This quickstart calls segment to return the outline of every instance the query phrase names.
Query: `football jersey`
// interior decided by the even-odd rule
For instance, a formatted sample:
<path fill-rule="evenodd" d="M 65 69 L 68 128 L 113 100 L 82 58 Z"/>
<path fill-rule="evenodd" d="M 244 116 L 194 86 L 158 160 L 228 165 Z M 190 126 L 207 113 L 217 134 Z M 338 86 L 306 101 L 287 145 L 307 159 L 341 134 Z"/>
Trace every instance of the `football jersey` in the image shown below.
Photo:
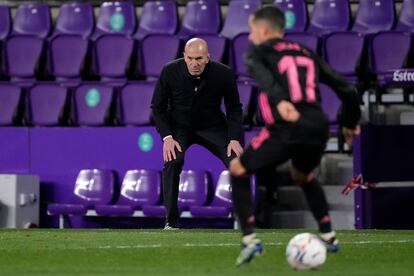
<path fill-rule="evenodd" d="M 266 124 L 271 125 L 276 122 L 272 116 L 275 115 L 280 118 L 277 113 L 276 106 L 280 101 L 285 100 L 293 103 L 302 116 L 306 116 L 317 111 L 322 112 L 320 105 L 320 101 L 319 82 L 323 82 L 332 88 L 336 93 L 342 102 L 342 107 L 338 119 L 342 126 L 353 128 L 357 125 L 360 118 L 360 112 L 359 101 L 356 89 L 341 76 L 330 68 L 320 57 L 311 50 L 296 42 L 289 41 L 282 39 L 272 39 L 256 46 L 251 46 L 245 54 L 244 61 L 249 72 L 263 92 L 259 96 L 258 101 Z"/>

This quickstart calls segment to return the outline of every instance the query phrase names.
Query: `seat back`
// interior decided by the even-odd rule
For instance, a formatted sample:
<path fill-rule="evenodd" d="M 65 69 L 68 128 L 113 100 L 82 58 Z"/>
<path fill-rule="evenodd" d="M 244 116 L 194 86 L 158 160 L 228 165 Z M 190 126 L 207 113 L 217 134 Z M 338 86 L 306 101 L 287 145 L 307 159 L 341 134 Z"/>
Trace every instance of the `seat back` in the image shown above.
<path fill-rule="evenodd" d="M 17 36 L 12 36 L 7 39 L 5 45 L 5 73 L 13 78 L 35 78 L 36 70 L 40 60 L 44 45 L 43 39 L 34 36 L 16 35 Z"/>
<path fill-rule="evenodd" d="M 358 32 L 365 34 L 372 34 L 381 31 L 391 30 L 394 24 L 395 12 L 394 0 L 365 0 L 359 2 L 359 5 L 352 30 Z"/>
<path fill-rule="evenodd" d="M 180 176 L 179 185 L 178 204 L 179 208 L 183 210 L 188 208 L 191 206 L 203 206 L 207 202 L 208 196 L 209 191 L 211 183 L 210 184 L 211 179 L 209 173 L 205 171 L 183 170 Z"/>
<path fill-rule="evenodd" d="M 398 20 L 398 22 L 396 28 L 397 31 L 401 31 L 413 33 L 414 31 L 414 0 L 404 0 Z"/>
<path fill-rule="evenodd" d="M 308 22 L 308 14 L 307 5 L 305 0 L 276 0 L 272 3 L 280 8 L 285 14 L 285 28 L 286 32 L 303 32 L 307 28 Z"/>
<path fill-rule="evenodd" d="M 156 205 L 160 202 L 161 196 L 161 176 L 159 171 L 153 170 L 142 169 L 140 170 L 128 170 L 125 174 L 121 187 L 120 197 L 117 204 L 124 205 L 142 206 L 143 205 Z"/>
<path fill-rule="evenodd" d="M 94 17 L 93 8 L 91 3 L 85 3 L 75 2 L 73 3 L 67 3 L 63 4 L 60 8 L 60 12 L 56 24 L 55 33 L 69 34 L 74 35 L 79 35 L 83 37 L 89 37 L 92 33 L 95 25 L 94 21 Z"/>
<path fill-rule="evenodd" d="M 134 40 L 121 34 L 118 35 L 112 34 L 108 35 L 102 35 L 95 41 L 94 48 L 94 52 L 96 68 L 96 72 L 99 76 L 107 78 L 125 78 L 130 60 L 133 53 L 134 47 Z"/>
<path fill-rule="evenodd" d="M 288 33 L 285 35 L 285 39 L 292 41 L 297 42 L 310 49 L 316 52 L 317 52 L 318 46 L 318 37 L 312 34 L 308 33 L 300 32 L 302 33 L 295 33 L 291 32 L 293 33 Z"/>
<path fill-rule="evenodd" d="M 168 62 L 176 58 L 178 54 L 180 44 L 180 40 L 176 37 L 171 35 L 149 35 L 144 38 L 141 42 L 139 49 L 140 65 L 140 72 L 144 75 L 148 77 L 158 77 L 164 65 Z M 163 45 L 163 48 L 158 46 Z"/>
<path fill-rule="evenodd" d="M 10 32 L 12 23 L 11 18 L 10 8 L 6 5 L 0 5 L 0 40 L 5 40 L 9 34 Z"/>
<path fill-rule="evenodd" d="M 111 202 L 114 194 L 115 178 L 114 174 L 111 170 L 95 169 L 85 169 L 80 171 L 77 177 L 73 192 L 75 198 L 74 203 L 83 204 L 89 206 L 104 204 L 107 204 Z"/>
<path fill-rule="evenodd" d="M 410 49 L 411 43 L 411 39 L 410 35 L 406 33 L 396 32 L 388 31 L 390 32 L 380 32 L 373 37 L 371 41 L 370 48 L 369 62 L 371 71 L 377 74 L 381 74 L 385 72 L 390 69 L 396 69 L 404 67 L 406 59 Z"/>
<path fill-rule="evenodd" d="M 215 61 L 221 61 L 226 51 L 226 45 L 227 47 L 226 39 L 223 37 L 219 36 L 215 34 L 201 34 L 196 36 L 199 38 L 204 39 L 207 43 L 210 56 L 211 59 Z"/>
<path fill-rule="evenodd" d="M 218 34 L 221 24 L 221 12 L 219 2 L 216 0 L 194 0 L 192 1 L 188 1 L 185 10 L 180 30 L 180 36 L 184 38 L 188 38 L 195 34 Z"/>
<path fill-rule="evenodd" d="M 213 206 L 217 206 L 228 207 L 232 208 L 232 194 L 231 179 L 231 175 L 229 171 L 227 170 L 223 170 L 225 171 L 222 171 L 218 179 L 217 184 L 215 190 L 214 197 L 211 205 Z M 254 176 L 253 176 L 251 177 L 250 178 L 250 188 L 253 201 L 254 199 L 255 201 L 256 189 L 256 180 Z"/>
<path fill-rule="evenodd" d="M 88 40 L 85 38 L 75 34 L 60 34 L 51 39 L 49 46 L 49 67 L 50 73 L 54 76 L 58 78 L 80 78 L 81 70 L 85 60 L 87 54 L 88 48 Z"/>
<path fill-rule="evenodd" d="M 338 110 L 339 110 L 341 102 L 336 94 L 330 87 L 325 84 L 321 83 L 320 85 L 321 107 L 328 117 L 329 123 L 330 125 L 334 125 L 338 124 L 337 119 Z"/>
<path fill-rule="evenodd" d="M 119 120 L 120 122 L 127 125 L 136 125 L 141 126 L 150 124 L 151 106 L 152 95 L 153 95 L 155 84 L 154 82 L 138 82 L 128 84 L 121 89 L 119 96 L 120 109 Z"/>
<path fill-rule="evenodd" d="M 29 110 L 28 114 L 27 119 L 30 124 L 44 126 L 59 126 L 59 120 L 62 114 L 66 102 L 67 94 L 67 89 L 56 84 L 41 84 L 39 83 L 32 87 L 29 92 L 28 97 L 28 102 Z"/>
<path fill-rule="evenodd" d="M 99 36 L 102 33 L 111 33 L 122 34 L 128 36 L 132 36 L 136 30 L 137 24 L 137 20 L 136 15 L 135 8 L 132 2 L 124 1 L 126 2 L 104 2 L 100 7 L 100 11 L 97 20 L 96 30 L 94 36 L 95 37 Z"/>
<path fill-rule="evenodd" d="M 249 32 L 248 21 L 249 16 L 258 8 L 262 5 L 260 0 L 236 0 L 229 2 L 228 9 L 223 28 L 221 32 L 221 35 L 229 39 L 232 39 L 241 33 L 245 33 Z"/>
<path fill-rule="evenodd" d="M 167 34 L 172 35 L 176 32 L 178 25 L 178 13 L 177 9 L 176 2 L 171 0 L 166 0 L 164 1 L 149 1 L 145 2 L 142 12 L 138 29 L 136 34 L 136 38 L 140 40 L 143 39 L 146 35 L 153 34 Z"/>
<path fill-rule="evenodd" d="M 9 83 L 0 83 L 0 126 L 12 126 L 14 123 L 14 117 L 18 107 L 20 99 L 21 93 L 20 88 L 16 86 Z"/>
<path fill-rule="evenodd" d="M 238 35 L 232 40 L 231 49 L 231 51 L 232 65 L 234 73 L 239 76 L 246 77 L 250 77 L 246 67 L 245 66 L 243 61 L 243 57 L 245 52 L 251 44 L 251 43 L 248 38 L 249 34 L 247 33 L 242 33 Z"/>
<path fill-rule="evenodd" d="M 74 96 L 74 106 L 73 119 L 75 123 L 79 125 L 90 126 L 101 126 L 105 125 L 112 99 L 113 94 L 113 90 L 111 87 L 98 83 L 89 83 L 85 84 L 82 84 L 75 89 Z"/>
<path fill-rule="evenodd" d="M 14 19 L 13 28 L 13 34 L 27 35 L 31 35 L 36 36 L 40 38 L 46 38 L 50 32 L 51 28 L 51 17 L 50 10 L 48 5 L 43 3 L 33 3 L 31 4 L 23 4 L 18 6 Z"/>
<path fill-rule="evenodd" d="M 346 31 L 350 24 L 351 14 L 349 2 L 348 0 L 315 0 L 312 15 L 308 32 L 312 33 L 316 35 L 321 35 L 335 31 Z"/>
<path fill-rule="evenodd" d="M 363 36 L 359 33 L 353 32 L 333 32 L 327 36 L 324 43 L 323 52 L 326 61 L 339 73 L 343 75 L 350 76 L 356 76 L 356 69 L 359 63 L 360 58 L 362 54 L 364 44 L 364 40 Z"/>

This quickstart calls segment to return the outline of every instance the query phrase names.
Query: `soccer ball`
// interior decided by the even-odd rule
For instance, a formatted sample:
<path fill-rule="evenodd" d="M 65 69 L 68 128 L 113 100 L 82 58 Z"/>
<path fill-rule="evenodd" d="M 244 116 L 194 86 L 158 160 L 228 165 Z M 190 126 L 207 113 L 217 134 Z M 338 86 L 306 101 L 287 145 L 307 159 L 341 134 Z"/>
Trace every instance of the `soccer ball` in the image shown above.
<path fill-rule="evenodd" d="M 323 265 L 326 259 L 327 250 L 325 246 L 321 240 L 315 235 L 310 233 L 301 233 L 293 237 L 289 242 L 286 249 L 286 255 L 287 261 L 291 267 L 297 270 L 303 270 L 316 269 Z"/>

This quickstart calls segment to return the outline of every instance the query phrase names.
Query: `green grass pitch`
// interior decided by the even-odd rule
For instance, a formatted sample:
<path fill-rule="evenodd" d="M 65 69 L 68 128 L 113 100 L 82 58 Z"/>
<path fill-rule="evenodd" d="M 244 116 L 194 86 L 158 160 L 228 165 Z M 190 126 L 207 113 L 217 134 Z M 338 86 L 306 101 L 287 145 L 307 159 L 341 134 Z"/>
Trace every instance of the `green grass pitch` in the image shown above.
<path fill-rule="evenodd" d="M 342 250 L 336 254 L 330 254 L 324 266 L 319 271 L 301 272 L 294 271 L 288 266 L 284 255 L 287 242 L 294 234 L 307 231 L 303 229 L 295 230 L 262 230 L 257 232 L 265 246 L 265 254 L 254 260 L 249 266 L 235 269 L 234 262 L 239 252 L 240 233 L 233 230 L 186 230 L 172 231 L 148 230 L 59 230 L 39 229 L 11 230 L 0 230 L 0 275 L 197 275 L 300 275 L 304 274 L 343 275 L 349 276 L 356 275 L 414 275 L 414 231 L 337 231 Z"/>

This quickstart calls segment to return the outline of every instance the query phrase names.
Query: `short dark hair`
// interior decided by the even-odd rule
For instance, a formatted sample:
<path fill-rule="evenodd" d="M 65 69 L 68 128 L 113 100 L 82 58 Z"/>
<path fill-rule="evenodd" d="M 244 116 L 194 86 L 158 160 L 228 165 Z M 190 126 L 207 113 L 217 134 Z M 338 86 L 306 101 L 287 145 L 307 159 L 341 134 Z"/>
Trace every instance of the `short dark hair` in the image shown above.
<path fill-rule="evenodd" d="M 271 28 L 276 29 L 283 31 L 284 29 L 285 21 L 285 17 L 283 12 L 277 7 L 273 5 L 268 5 L 260 8 L 256 10 L 253 14 L 254 20 L 261 20 L 267 22 Z"/>

